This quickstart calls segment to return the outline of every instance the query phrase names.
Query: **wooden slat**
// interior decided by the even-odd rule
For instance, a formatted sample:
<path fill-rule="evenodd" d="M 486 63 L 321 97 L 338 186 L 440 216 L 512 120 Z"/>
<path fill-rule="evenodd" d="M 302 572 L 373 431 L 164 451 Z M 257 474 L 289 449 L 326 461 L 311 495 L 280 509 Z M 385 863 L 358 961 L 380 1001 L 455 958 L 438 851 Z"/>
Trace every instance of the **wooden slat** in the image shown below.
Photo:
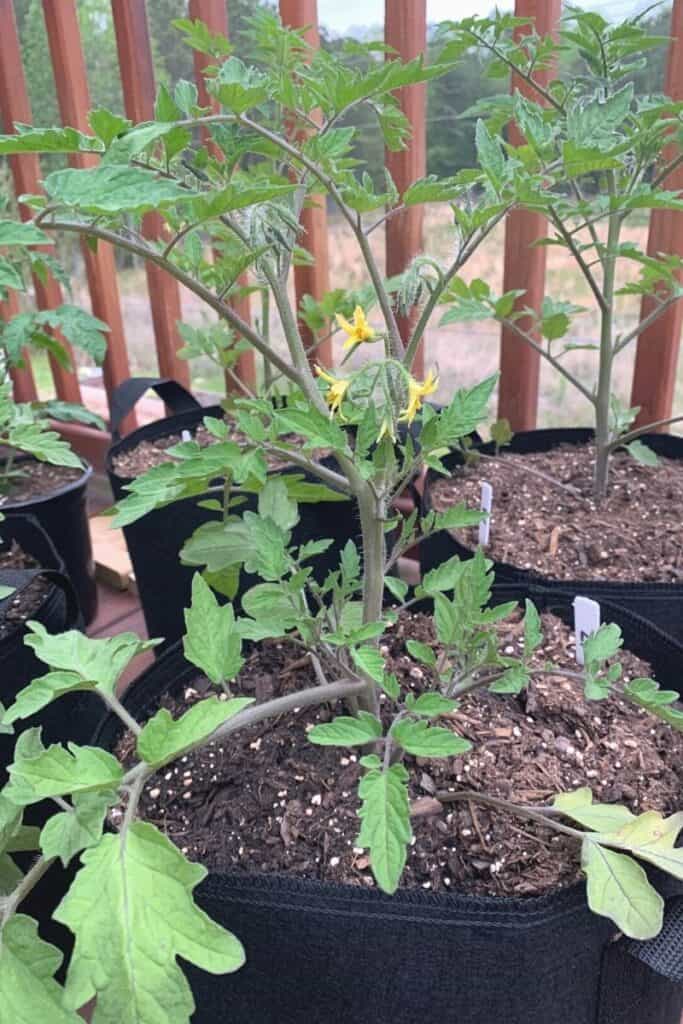
<path fill-rule="evenodd" d="M 315 257 L 312 266 L 299 266 L 294 268 L 294 277 L 297 308 L 303 295 L 309 294 L 319 301 L 329 289 L 328 231 L 326 201 L 324 196 L 316 195 L 311 198 L 311 205 L 305 206 L 300 218 L 303 229 L 301 244 Z M 283 24 L 292 28 L 306 28 L 304 38 L 311 47 L 318 48 L 320 44 L 318 21 L 317 0 L 280 0 L 279 7 Z M 331 338 L 317 347 L 311 357 L 311 362 L 329 367 L 333 364 L 332 343 Z M 302 320 L 298 322 L 306 349 L 315 343 L 315 335 Z"/>
<path fill-rule="evenodd" d="M 214 34 L 219 33 L 227 37 L 229 28 L 227 7 L 225 0 L 189 0 L 189 18 L 202 20 Z M 194 60 L 195 80 L 197 85 L 199 104 L 216 112 L 219 107 L 217 100 L 207 92 L 203 69 L 215 63 L 213 59 L 198 51 L 194 51 Z M 254 352 L 250 350 L 240 356 L 235 367 L 236 376 L 252 387 L 256 381 L 256 370 Z M 231 301 L 231 305 L 244 321 L 250 322 L 251 311 L 250 306 L 250 298 L 248 294 Z M 238 390 L 231 378 L 227 376 L 226 385 L 229 390 Z M 209 133 L 204 129 L 203 138 L 205 144 L 209 144 Z M 217 147 L 213 147 L 214 156 L 219 157 L 221 151 Z M 240 284 L 247 284 L 246 275 L 240 279 Z"/>
<path fill-rule="evenodd" d="M 37 391 L 28 354 L 25 350 L 23 354 L 24 368 L 10 369 L 10 377 L 12 381 L 14 398 L 19 402 L 31 402 L 37 400 Z M 0 320 L 8 322 L 21 311 L 16 292 L 10 291 L 7 300 L 0 303 Z"/>
<path fill-rule="evenodd" d="M 0 0 L 0 111 L 4 133 L 12 133 L 16 122 L 31 124 L 33 120 L 21 57 L 21 52 L 12 0 Z M 40 192 L 41 173 L 37 154 L 22 154 L 10 157 L 10 166 L 16 195 Z M 75 371 L 63 369 L 51 356 L 50 364 L 57 394 L 61 400 L 79 403 L 81 399 L 79 383 Z M 45 283 L 34 276 L 36 305 L 42 310 L 54 308 L 63 302 L 61 287 L 50 274 Z M 32 218 L 32 211 L 20 203 L 20 216 L 25 220 Z M 70 354 L 70 348 L 64 339 L 60 339 Z"/>
<path fill-rule="evenodd" d="M 88 114 L 91 106 L 87 76 L 75 0 L 42 0 L 62 123 L 89 133 Z M 100 242 L 95 252 L 83 241 L 81 247 L 87 274 L 93 314 L 109 325 L 107 354 L 103 368 L 105 386 L 108 397 L 116 386 L 131 376 L 119 296 L 114 251 L 110 245 Z M 94 153 L 74 153 L 69 158 L 70 165 L 80 169 L 95 166 L 100 160 Z M 137 425 L 132 413 L 123 425 L 126 433 Z"/>
<path fill-rule="evenodd" d="M 126 115 L 135 123 L 153 119 L 156 89 L 149 31 L 144 0 L 111 0 Z M 190 378 L 188 362 L 178 358 L 177 351 L 183 344 L 176 326 L 182 315 L 179 288 L 176 280 L 160 268 L 148 262 L 145 266 L 160 374 L 189 385 Z M 157 212 L 150 212 L 143 218 L 143 232 L 147 238 L 156 239 L 164 236 L 164 221 Z"/>
<path fill-rule="evenodd" d="M 412 137 L 407 147 L 397 152 L 385 151 L 386 163 L 400 194 L 426 173 L 426 84 L 421 83 L 399 90 L 399 102 L 412 127 Z M 403 60 L 410 60 L 426 51 L 426 0 L 385 0 L 385 42 L 394 48 Z M 386 224 L 386 276 L 400 275 L 423 248 L 424 208 L 418 204 L 390 218 Z M 412 314 L 399 318 L 399 328 L 404 341 L 409 337 L 416 317 Z M 424 346 L 420 345 L 414 364 L 414 372 L 418 377 L 424 374 Z"/>
<path fill-rule="evenodd" d="M 540 310 L 543 299 L 545 286 L 546 252 L 544 247 L 530 248 L 535 241 L 546 234 L 546 222 L 542 215 L 533 212 L 514 210 L 507 216 L 505 238 L 504 291 L 522 288 L 525 292 L 518 305 Z M 536 427 L 540 365 L 540 355 L 510 331 L 503 329 L 501 333 L 501 374 L 498 411 L 499 417 L 506 417 L 515 431 Z M 519 17 L 535 17 L 537 33 L 544 35 L 556 33 L 561 13 L 561 0 L 516 0 L 515 12 Z M 513 75 L 512 89 L 537 98 L 528 84 Z M 548 69 L 537 72 L 537 81 L 545 86 L 552 78 L 555 71 Z M 524 140 L 515 124 L 510 126 L 510 141 L 517 146 Z M 522 328 L 529 328 L 528 318 L 517 321 Z"/>
<path fill-rule="evenodd" d="M 675 389 L 681 332 L 683 324 L 683 303 L 677 302 L 638 337 L 631 398 L 631 406 L 641 406 L 636 421 L 637 427 L 671 417 Z M 655 256 L 659 253 L 674 254 L 683 257 L 683 212 L 660 209 L 651 212 L 647 254 Z M 665 90 L 668 96 L 679 101 L 683 99 L 683 0 L 674 0 L 673 6 Z M 679 165 L 663 184 L 667 189 L 679 193 L 683 190 L 683 165 Z M 641 320 L 650 314 L 654 307 L 652 299 L 646 296 L 642 301 L 640 315 Z M 667 163 L 676 157 L 678 150 L 674 143 L 666 148 L 664 158 Z"/>

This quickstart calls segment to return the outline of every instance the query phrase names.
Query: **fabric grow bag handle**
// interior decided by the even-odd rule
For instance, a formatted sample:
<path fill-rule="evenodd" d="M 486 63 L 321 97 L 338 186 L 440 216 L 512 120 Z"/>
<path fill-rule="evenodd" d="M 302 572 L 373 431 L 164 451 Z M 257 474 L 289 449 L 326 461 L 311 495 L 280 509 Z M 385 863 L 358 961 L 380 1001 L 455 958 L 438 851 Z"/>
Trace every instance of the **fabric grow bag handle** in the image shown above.
<path fill-rule="evenodd" d="M 183 385 L 171 378 L 155 378 L 135 377 L 122 382 L 112 393 L 110 408 L 110 425 L 113 442 L 120 439 L 119 429 L 123 420 L 132 410 L 147 390 L 154 390 L 173 414 L 191 411 L 201 408 L 201 404 L 197 400 Z"/>
<path fill-rule="evenodd" d="M 679 890 L 680 895 L 666 901 L 663 928 L 657 936 L 644 942 L 629 940 L 627 948 L 629 954 L 672 982 L 683 985 L 683 886 Z"/>

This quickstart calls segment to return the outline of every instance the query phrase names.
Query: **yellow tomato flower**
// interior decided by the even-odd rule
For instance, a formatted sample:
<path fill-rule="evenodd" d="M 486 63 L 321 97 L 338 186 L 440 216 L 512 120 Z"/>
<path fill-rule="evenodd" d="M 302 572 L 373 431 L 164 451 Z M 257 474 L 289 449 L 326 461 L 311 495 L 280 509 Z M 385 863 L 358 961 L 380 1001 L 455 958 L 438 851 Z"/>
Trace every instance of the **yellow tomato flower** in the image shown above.
<path fill-rule="evenodd" d="M 325 397 L 330 409 L 331 415 L 340 409 L 342 403 L 351 381 L 348 379 L 339 379 L 328 373 L 319 366 L 316 365 L 315 369 L 318 376 L 329 385 Z"/>
<path fill-rule="evenodd" d="M 401 420 L 406 420 L 409 424 L 412 423 L 417 413 L 421 408 L 425 397 L 435 392 L 438 386 L 438 377 L 431 369 L 424 381 L 420 382 L 411 377 L 408 386 L 409 390 L 408 405 L 401 415 Z"/>
<path fill-rule="evenodd" d="M 342 314 L 336 314 L 336 320 L 338 325 L 345 331 L 348 336 L 343 346 L 344 349 L 353 349 L 363 342 L 370 342 L 375 340 L 375 330 L 369 325 L 363 309 L 359 304 L 355 308 L 352 322 L 349 322 Z"/>

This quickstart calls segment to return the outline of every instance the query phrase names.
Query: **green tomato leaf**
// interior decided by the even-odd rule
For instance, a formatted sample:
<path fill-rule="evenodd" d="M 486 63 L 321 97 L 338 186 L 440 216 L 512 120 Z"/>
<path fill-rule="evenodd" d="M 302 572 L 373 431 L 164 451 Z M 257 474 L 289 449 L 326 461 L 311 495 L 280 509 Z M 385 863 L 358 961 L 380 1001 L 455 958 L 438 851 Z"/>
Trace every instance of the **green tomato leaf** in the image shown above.
<path fill-rule="evenodd" d="M 69 168 L 52 172 L 45 179 L 45 189 L 51 201 L 60 205 L 80 210 L 84 213 L 99 215 L 122 213 L 140 214 L 156 209 L 161 209 L 176 205 L 179 201 L 195 198 L 199 194 L 183 188 L 172 180 L 156 176 L 154 172 L 126 165 L 107 163 L 94 168 L 82 169 Z"/>
<path fill-rule="evenodd" d="M 113 637 L 96 639 L 87 637 L 77 629 L 58 634 L 50 634 L 40 622 L 30 620 L 27 625 L 32 634 L 26 637 L 25 643 L 33 649 L 37 657 L 53 669 L 77 675 L 84 683 L 103 690 L 110 695 L 114 693 L 119 677 L 134 657 L 156 646 L 160 640 L 142 640 L 129 631 Z M 46 682 L 44 677 L 40 682 Z"/>
<path fill-rule="evenodd" d="M 235 972 L 244 962 L 244 951 L 236 938 L 213 921 L 195 905 L 191 892 L 206 875 L 205 868 L 187 861 L 177 847 L 149 823 L 135 822 L 125 835 L 105 835 L 96 846 L 82 854 L 82 868 L 53 916 L 75 934 L 75 945 L 65 987 L 64 1006 L 80 1007 L 97 994 L 94 1024 L 188 1024 L 195 1007 L 190 988 L 176 957 L 180 957 L 212 974 Z M 106 950 L 108 955 L 92 957 L 95 949 Z"/>
<path fill-rule="evenodd" d="M 25 752 L 20 742 L 26 734 L 22 734 L 15 748 L 15 762 L 9 766 L 10 780 L 4 790 L 5 796 L 18 806 L 27 806 L 48 797 L 61 796 L 105 789 L 111 790 L 119 785 L 123 777 L 123 770 L 117 759 L 107 751 L 94 747 L 83 747 L 70 743 L 68 748 L 55 744 L 37 754 L 32 751 Z"/>
<path fill-rule="evenodd" d="M 450 730 L 439 726 L 432 726 L 425 720 L 413 721 L 403 718 L 391 728 L 391 737 L 408 753 L 416 756 L 429 757 L 444 757 L 461 755 L 470 750 L 472 746 L 470 742 L 458 736 Z"/>
<path fill-rule="evenodd" d="M 16 914 L 3 927 L 0 948 L 0 990 L 2 997 L 0 1004 L 0 1024 L 34 1024 L 38 1020 L 51 1024 L 82 1024 L 82 1019 L 73 1009 L 66 1009 L 62 1003 L 63 989 L 53 977 L 63 959 L 61 951 L 40 939 L 35 920 L 23 914 Z"/>
<path fill-rule="evenodd" d="M 223 701 L 216 696 L 199 701 L 175 721 L 167 709 L 162 708 L 146 723 L 137 739 L 137 752 L 142 759 L 153 767 L 158 767 L 180 756 L 193 746 L 208 739 L 223 723 L 254 702 L 253 698 L 234 698 Z"/>
<path fill-rule="evenodd" d="M 13 705 L 5 711 L 2 720 L 3 725 L 11 724 L 19 720 L 27 718 L 34 714 L 62 695 L 79 690 L 86 690 L 95 688 L 93 683 L 84 681 L 82 677 L 76 673 L 65 671 L 55 671 L 33 680 L 26 688 L 19 692 Z"/>
<path fill-rule="evenodd" d="M 407 847 L 412 837 L 408 791 L 408 773 L 402 765 L 396 764 L 383 771 L 377 758 L 363 760 L 369 769 L 360 781 L 359 786 L 361 828 L 357 841 L 359 846 L 369 849 L 373 874 L 380 888 L 390 894 L 397 889 L 407 856 Z"/>
<path fill-rule="evenodd" d="M 585 664 L 590 667 L 603 662 L 617 654 L 623 643 L 620 627 L 615 624 L 602 624 L 599 629 L 584 640 L 583 644 Z"/>
<path fill-rule="evenodd" d="M 412 713 L 427 718 L 432 718 L 444 714 L 452 713 L 458 706 L 458 702 L 443 696 L 439 693 L 431 692 L 421 694 L 417 699 L 410 693 L 406 698 L 406 706 Z"/>
<path fill-rule="evenodd" d="M 14 125 L 18 133 L 0 136 L 0 155 L 6 155 L 22 153 L 61 152 L 99 152 L 103 149 L 101 142 L 97 139 L 87 136 L 71 127 L 59 128 L 36 129 L 28 125 Z"/>
<path fill-rule="evenodd" d="M 385 666 L 385 660 L 377 648 L 369 646 L 363 646 L 358 648 L 352 649 L 351 654 L 355 665 L 363 672 L 376 682 L 381 683 L 383 679 Z"/>
<path fill-rule="evenodd" d="M 683 731 L 683 711 L 675 705 L 681 699 L 677 691 L 669 690 L 661 690 L 655 680 L 647 678 L 637 678 L 625 684 L 623 690 L 624 695 L 635 704 L 646 709 L 652 714 L 662 719 L 679 731 Z"/>
<path fill-rule="evenodd" d="M 409 639 L 406 643 L 407 650 L 414 658 L 431 667 L 436 666 L 436 656 L 432 647 L 425 643 Z"/>
<path fill-rule="evenodd" d="M 524 633 L 524 656 L 527 658 L 539 647 L 543 640 L 543 636 L 540 616 L 533 602 L 527 598 L 525 602 Z"/>
<path fill-rule="evenodd" d="M 374 715 L 360 710 L 357 716 L 338 716 L 332 722 L 316 725 L 307 733 L 308 740 L 317 745 L 350 747 L 374 742 L 382 736 L 382 724 Z"/>
<path fill-rule="evenodd" d="M 610 918 L 625 935 L 635 939 L 645 940 L 655 937 L 662 928 L 664 900 L 648 881 L 645 871 L 632 857 L 609 850 L 593 840 L 585 839 L 582 845 L 582 867 L 587 879 L 587 894 L 589 907 L 595 913 Z"/>
<path fill-rule="evenodd" d="M 46 245 L 53 245 L 53 240 L 40 229 L 30 222 L 7 220 L 0 220 L 0 246 L 29 246 L 37 244 Z"/>
<path fill-rule="evenodd" d="M 299 520 L 297 502 L 290 499 L 285 481 L 278 474 L 269 478 L 258 497 L 258 512 L 261 517 L 270 519 L 278 525 L 282 530 L 287 531 L 291 530 Z"/>
<path fill-rule="evenodd" d="M 629 443 L 624 446 L 630 455 L 640 463 L 648 466 L 655 467 L 659 465 L 659 458 L 655 452 L 640 440 L 636 440 Z"/>
<path fill-rule="evenodd" d="M 233 608 L 231 604 L 221 606 L 200 573 L 195 573 L 192 583 L 192 604 L 184 613 L 187 632 L 183 638 L 183 647 L 186 658 L 199 668 L 216 686 L 234 678 L 244 663 L 241 653 L 241 637 L 236 627 Z"/>
<path fill-rule="evenodd" d="M 59 857 L 65 867 L 81 851 L 98 843 L 102 836 L 105 815 L 108 809 L 118 801 L 118 793 L 111 791 L 74 794 L 73 799 L 73 811 L 56 813 L 45 824 L 40 835 L 40 847 L 44 856 L 48 858 Z"/>

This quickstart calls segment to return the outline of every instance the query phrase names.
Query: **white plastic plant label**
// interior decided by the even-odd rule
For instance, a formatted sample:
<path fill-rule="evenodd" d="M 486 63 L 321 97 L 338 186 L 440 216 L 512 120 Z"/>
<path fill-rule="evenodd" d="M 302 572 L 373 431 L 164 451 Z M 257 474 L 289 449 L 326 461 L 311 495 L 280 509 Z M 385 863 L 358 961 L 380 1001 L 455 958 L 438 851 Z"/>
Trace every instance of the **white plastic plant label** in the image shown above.
<path fill-rule="evenodd" d="M 190 431 L 186 429 L 181 431 L 181 438 L 182 442 L 188 442 L 192 440 L 192 436 Z"/>
<path fill-rule="evenodd" d="M 586 638 L 599 629 L 601 622 L 601 611 L 599 602 L 586 597 L 578 596 L 573 601 L 574 617 L 574 625 L 576 644 L 576 660 L 579 665 L 584 666 L 584 651 L 583 644 Z"/>
<path fill-rule="evenodd" d="M 481 510 L 487 513 L 487 517 L 480 522 L 478 536 L 479 545 L 486 546 L 489 542 L 492 504 L 493 498 L 493 489 L 490 483 L 484 481 L 481 485 L 481 501 L 480 506 Z"/>

